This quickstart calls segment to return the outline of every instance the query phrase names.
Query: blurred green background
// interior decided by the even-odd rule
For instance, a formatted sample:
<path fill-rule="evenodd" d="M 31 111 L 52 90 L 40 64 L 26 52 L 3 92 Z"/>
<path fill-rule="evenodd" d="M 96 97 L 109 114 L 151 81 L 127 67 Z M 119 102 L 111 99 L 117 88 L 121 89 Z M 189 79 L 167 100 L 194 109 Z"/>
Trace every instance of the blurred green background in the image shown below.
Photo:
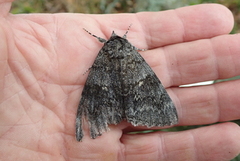
<path fill-rule="evenodd" d="M 240 0 L 15 0 L 12 6 L 11 13 L 15 14 L 22 13 L 57 13 L 61 12 L 84 13 L 102 14 L 111 13 L 132 13 L 144 11 L 160 11 L 177 8 L 185 6 L 206 3 L 217 3 L 222 4 L 229 8 L 232 12 L 235 20 L 235 24 L 234 28 L 231 33 L 239 33 L 240 25 Z M 191 129 L 200 127 L 202 126 L 183 126 L 181 127 L 176 127 L 168 129 L 162 131 L 179 131 Z M 233 79 L 239 79 L 239 76 L 233 78 L 222 80 L 217 80 L 214 82 L 227 81 Z M 240 161 L 240 155 L 232 160 L 233 161 Z M 233 122 L 237 122 L 240 126 L 240 119 Z M 154 132 L 152 130 L 144 132 Z M 203 126 L 208 126 L 207 124 Z"/>

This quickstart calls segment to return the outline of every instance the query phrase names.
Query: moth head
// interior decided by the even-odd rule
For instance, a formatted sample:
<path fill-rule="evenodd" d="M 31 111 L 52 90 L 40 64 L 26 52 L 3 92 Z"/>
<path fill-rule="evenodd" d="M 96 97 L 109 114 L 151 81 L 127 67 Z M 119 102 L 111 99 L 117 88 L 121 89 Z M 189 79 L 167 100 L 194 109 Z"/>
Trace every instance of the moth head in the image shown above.
<path fill-rule="evenodd" d="M 118 36 L 113 30 L 112 33 L 111 37 Z"/>
<path fill-rule="evenodd" d="M 103 49 L 107 55 L 108 54 L 111 58 L 123 59 L 126 54 L 126 53 L 130 53 L 128 52 L 131 47 L 132 49 L 132 45 L 128 42 L 128 40 L 124 38 L 119 36 L 113 32 L 112 33 L 112 34 L 109 40 L 108 39 L 103 48 Z"/>

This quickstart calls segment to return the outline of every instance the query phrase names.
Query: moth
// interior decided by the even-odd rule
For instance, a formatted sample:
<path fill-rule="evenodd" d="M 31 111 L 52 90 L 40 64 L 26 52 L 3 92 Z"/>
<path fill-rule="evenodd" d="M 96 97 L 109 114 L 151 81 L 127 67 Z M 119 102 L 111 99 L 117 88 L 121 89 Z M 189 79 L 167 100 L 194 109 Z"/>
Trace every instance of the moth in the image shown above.
<path fill-rule="evenodd" d="M 91 68 L 83 90 L 81 99 L 78 108 L 76 118 L 76 137 L 77 141 L 82 141 L 84 134 L 82 127 L 84 119 L 88 121 L 90 134 L 91 138 L 94 139 L 109 130 L 108 125 L 113 124 L 119 124 L 123 119 L 135 126 L 145 126 L 149 128 L 156 126 L 160 127 L 173 125 L 178 123 L 178 117 L 176 109 L 171 99 L 165 89 L 156 75 L 140 54 L 138 52 L 136 47 L 135 47 L 126 39 L 130 26 L 129 27 L 123 37 L 118 36 L 113 30 L 111 37 L 107 40 L 96 36 L 86 30 L 84 30 L 104 44 L 97 56 Z"/>

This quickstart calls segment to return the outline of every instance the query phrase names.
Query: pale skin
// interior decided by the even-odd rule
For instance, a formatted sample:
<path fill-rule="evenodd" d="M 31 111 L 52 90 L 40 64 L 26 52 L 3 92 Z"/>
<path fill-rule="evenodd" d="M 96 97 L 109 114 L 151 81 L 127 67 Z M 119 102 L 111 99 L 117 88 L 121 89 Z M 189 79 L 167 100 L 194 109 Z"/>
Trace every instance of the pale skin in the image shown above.
<path fill-rule="evenodd" d="M 228 35 L 233 26 L 233 18 L 229 10 L 219 5 L 199 5 L 161 12 L 154 12 L 131 14 L 90 15 L 82 14 L 40 14 L 18 15 L 8 14 L 11 3 L 0 0 L 0 73 L 1 79 L 0 88 L 0 158 L 5 161 L 16 160 L 59 160 L 108 160 L 113 161 L 152 160 L 197 161 L 201 160 L 222 161 L 233 159 L 240 151 L 240 127 L 233 123 L 223 123 L 181 132 L 158 132 L 146 134 L 130 135 L 126 132 L 148 129 L 144 127 L 133 127 L 126 122 L 110 126 L 110 131 L 95 139 L 90 139 L 87 128 L 82 142 L 77 142 L 75 138 L 75 123 L 76 111 L 87 76 L 85 73 L 92 64 L 102 44 L 83 30 L 85 28 L 97 36 L 108 39 L 113 29 L 118 35 L 123 35 L 131 23 L 132 25 L 127 36 L 128 40 L 136 47 L 149 50 L 140 52 L 162 82 L 177 107 L 180 123 L 176 126 L 201 125 L 240 119 L 240 81 L 238 80 L 206 86 L 186 88 L 178 88 L 179 85 L 211 80 L 227 78 L 240 74 L 240 35 Z"/>

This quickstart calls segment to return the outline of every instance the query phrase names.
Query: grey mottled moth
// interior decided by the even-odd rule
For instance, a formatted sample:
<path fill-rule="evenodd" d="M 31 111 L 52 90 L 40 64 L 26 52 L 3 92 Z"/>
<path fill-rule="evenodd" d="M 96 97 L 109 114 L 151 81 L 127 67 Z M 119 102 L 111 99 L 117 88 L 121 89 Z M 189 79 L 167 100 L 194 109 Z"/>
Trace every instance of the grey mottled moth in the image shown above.
<path fill-rule="evenodd" d="M 149 127 L 160 126 L 168 126 L 177 124 L 178 120 L 178 117 L 176 109 L 172 101 L 160 81 L 147 63 L 137 51 L 137 48 L 130 44 L 126 38 L 129 28 L 122 38 L 113 32 L 109 40 L 104 39 L 96 36 L 87 31 L 91 35 L 97 38 L 100 42 L 104 43 L 104 45 L 99 52 L 91 68 L 83 90 L 81 99 L 78 107 L 76 119 L 76 137 L 77 141 L 81 141 L 84 135 L 82 127 L 83 119 L 87 120 L 89 125 L 90 135 L 93 139 L 99 136 L 108 130 L 108 124 L 119 124 L 123 119 L 135 126 L 145 126 Z"/>

